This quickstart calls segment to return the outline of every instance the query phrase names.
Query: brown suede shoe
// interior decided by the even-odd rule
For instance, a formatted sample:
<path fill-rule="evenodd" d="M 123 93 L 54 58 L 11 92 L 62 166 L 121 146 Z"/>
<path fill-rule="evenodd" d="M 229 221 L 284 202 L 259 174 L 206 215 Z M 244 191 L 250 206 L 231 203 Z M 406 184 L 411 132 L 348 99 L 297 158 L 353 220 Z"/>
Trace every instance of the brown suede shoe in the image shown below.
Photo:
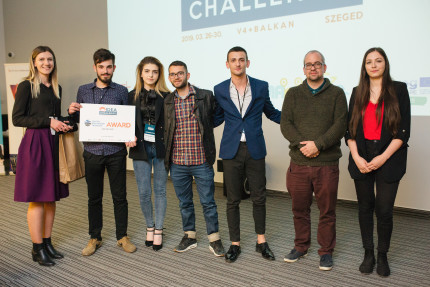
<path fill-rule="evenodd" d="M 90 239 L 87 245 L 82 251 L 82 255 L 85 256 L 89 256 L 95 253 L 96 250 L 102 245 L 102 241 L 95 238 L 91 238 L 93 239 Z"/>
<path fill-rule="evenodd" d="M 124 237 L 117 241 L 117 245 L 122 247 L 124 250 L 125 251 L 129 253 L 132 253 L 136 251 L 136 246 L 129 240 L 128 236 L 124 236 Z"/>

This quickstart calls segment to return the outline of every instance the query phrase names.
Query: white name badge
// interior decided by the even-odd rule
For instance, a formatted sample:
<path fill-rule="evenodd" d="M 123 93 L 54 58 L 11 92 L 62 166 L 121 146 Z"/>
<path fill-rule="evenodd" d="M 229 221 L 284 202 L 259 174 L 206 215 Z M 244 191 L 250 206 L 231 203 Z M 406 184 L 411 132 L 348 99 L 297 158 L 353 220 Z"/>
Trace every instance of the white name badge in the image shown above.
<path fill-rule="evenodd" d="M 144 140 L 150 142 L 155 142 L 155 125 L 145 124 L 144 133 Z"/>
<path fill-rule="evenodd" d="M 123 105 L 112 105 L 90 104 L 80 104 L 83 106 L 80 110 L 80 124 L 79 141 L 87 142 L 123 142 L 134 141 L 135 137 L 135 106 Z"/>

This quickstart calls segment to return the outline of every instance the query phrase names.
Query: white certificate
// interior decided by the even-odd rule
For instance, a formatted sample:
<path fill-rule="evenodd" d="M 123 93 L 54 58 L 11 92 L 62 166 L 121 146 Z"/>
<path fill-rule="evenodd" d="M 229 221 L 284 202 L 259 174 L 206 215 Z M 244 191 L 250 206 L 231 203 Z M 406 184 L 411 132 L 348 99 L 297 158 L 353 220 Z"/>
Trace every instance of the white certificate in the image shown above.
<path fill-rule="evenodd" d="M 134 141 L 135 135 L 135 106 L 123 105 L 113 105 L 91 104 L 81 104 L 82 108 L 80 110 L 80 124 L 79 141 L 88 142 L 123 142 Z"/>

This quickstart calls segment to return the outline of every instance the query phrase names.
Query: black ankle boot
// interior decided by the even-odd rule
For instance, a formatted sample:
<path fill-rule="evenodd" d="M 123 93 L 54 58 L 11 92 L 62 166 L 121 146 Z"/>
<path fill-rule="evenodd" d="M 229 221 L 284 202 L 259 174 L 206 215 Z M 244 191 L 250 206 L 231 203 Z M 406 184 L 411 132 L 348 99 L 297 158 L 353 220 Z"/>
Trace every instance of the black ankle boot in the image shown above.
<path fill-rule="evenodd" d="M 377 261 L 377 274 L 383 277 L 386 277 L 390 275 L 390 269 L 388 263 L 387 257 L 387 253 L 383 252 L 378 252 Z"/>
<path fill-rule="evenodd" d="M 372 273 L 374 268 L 375 262 L 374 250 L 372 249 L 365 249 L 365 253 L 363 261 L 360 266 L 359 269 L 360 272 L 364 274 L 368 274 Z"/>
<path fill-rule="evenodd" d="M 39 244 L 33 243 L 32 255 L 33 261 L 37 262 L 41 265 L 46 266 L 52 266 L 56 264 L 50 259 L 50 258 L 48 254 L 44 248 L 44 244 Z"/>
<path fill-rule="evenodd" d="M 54 259 L 61 259 L 65 257 L 62 254 L 55 250 L 56 249 L 52 246 L 51 239 L 52 238 L 43 238 L 43 244 L 46 251 L 49 256 Z"/>

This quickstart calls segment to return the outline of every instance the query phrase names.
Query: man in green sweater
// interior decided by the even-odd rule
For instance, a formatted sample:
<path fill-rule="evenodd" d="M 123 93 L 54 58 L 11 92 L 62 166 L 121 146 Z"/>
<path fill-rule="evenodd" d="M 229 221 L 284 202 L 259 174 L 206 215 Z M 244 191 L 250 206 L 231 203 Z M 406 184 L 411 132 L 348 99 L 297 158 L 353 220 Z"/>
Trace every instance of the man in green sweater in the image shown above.
<path fill-rule="evenodd" d="M 292 199 L 292 209 L 294 217 L 295 237 L 295 246 L 283 260 L 287 262 L 294 262 L 306 255 L 311 243 L 311 231 L 310 208 L 313 199 L 312 194 L 314 193 L 320 212 L 317 239 L 320 246 L 318 253 L 320 257 L 319 269 L 324 270 L 331 270 L 333 265 L 332 255 L 336 241 L 336 215 L 335 210 L 337 198 L 339 175 L 338 162 L 342 155 L 340 147 L 347 125 L 347 103 L 345 95 L 342 89 L 330 83 L 329 79 L 323 77 L 327 68 L 324 57 L 320 52 L 313 50 L 305 54 L 303 70 L 306 78 L 301 85 L 289 89 L 285 97 L 283 105 L 280 124 L 282 133 L 289 142 L 291 162 L 287 172 L 287 187 Z"/>

